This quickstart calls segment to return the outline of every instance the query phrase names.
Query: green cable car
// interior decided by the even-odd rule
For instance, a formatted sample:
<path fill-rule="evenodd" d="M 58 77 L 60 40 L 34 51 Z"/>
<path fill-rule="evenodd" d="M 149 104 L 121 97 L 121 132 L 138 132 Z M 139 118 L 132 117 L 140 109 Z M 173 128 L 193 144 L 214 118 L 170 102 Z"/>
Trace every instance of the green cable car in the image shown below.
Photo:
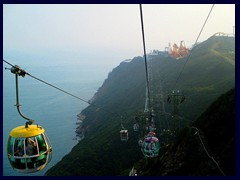
<path fill-rule="evenodd" d="M 143 142 L 142 143 L 142 147 L 141 149 L 144 156 L 148 158 L 152 158 L 157 157 L 159 153 L 159 149 L 160 147 L 158 138 L 150 134 L 148 134 L 145 138 Z"/>

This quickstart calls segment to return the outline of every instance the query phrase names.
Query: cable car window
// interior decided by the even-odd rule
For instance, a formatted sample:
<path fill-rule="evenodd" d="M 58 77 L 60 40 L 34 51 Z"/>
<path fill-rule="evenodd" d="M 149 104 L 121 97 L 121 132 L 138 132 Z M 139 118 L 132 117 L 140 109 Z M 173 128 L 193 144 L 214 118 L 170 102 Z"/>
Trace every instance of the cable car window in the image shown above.
<path fill-rule="evenodd" d="M 39 135 L 35 138 L 37 138 L 39 151 L 40 154 L 46 151 L 47 149 L 46 143 L 44 139 L 42 134 L 40 135 Z"/>
<path fill-rule="evenodd" d="M 8 140 L 8 150 L 7 148 L 8 154 L 12 156 L 13 154 L 13 146 L 15 138 L 14 140 L 14 138 L 10 136 Z"/>
<path fill-rule="evenodd" d="M 41 156 L 37 157 L 36 163 L 36 167 L 42 166 L 42 165 L 46 163 L 47 156 L 45 155 L 47 154 L 42 154 Z"/>
<path fill-rule="evenodd" d="M 35 168 L 36 164 L 36 159 L 38 158 L 34 157 L 32 158 L 27 158 L 26 160 L 27 164 L 27 168 L 30 169 L 31 169 Z"/>
<path fill-rule="evenodd" d="M 17 138 L 15 139 L 14 148 L 14 156 L 23 156 L 24 154 L 24 138 Z"/>
<path fill-rule="evenodd" d="M 37 149 L 37 144 L 35 140 L 35 138 L 31 137 L 32 138 L 27 138 L 25 139 L 26 147 L 26 155 L 31 156 L 38 154 Z"/>
<path fill-rule="evenodd" d="M 14 166 L 18 169 L 26 169 L 25 159 L 23 158 L 18 159 L 20 158 L 16 158 L 15 160 L 16 162 L 16 166 Z"/>

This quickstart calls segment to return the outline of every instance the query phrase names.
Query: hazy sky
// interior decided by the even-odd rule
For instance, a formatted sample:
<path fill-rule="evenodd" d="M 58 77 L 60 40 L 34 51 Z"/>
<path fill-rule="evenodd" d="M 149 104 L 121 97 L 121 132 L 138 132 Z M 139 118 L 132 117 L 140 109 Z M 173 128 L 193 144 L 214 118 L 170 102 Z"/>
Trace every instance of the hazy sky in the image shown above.
<path fill-rule="evenodd" d="M 113 4 L 109 5 L 104 4 L 92 5 L 81 4 L 69 5 L 65 4 L 61 5 L 34 5 L 20 4 L 16 5 L 6 4 L 3 7 L 3 58 L 13 63 L 25 66 L 30 66 L 31 64 L 48 65 L 52 65 L 56 63 L 79 64 L 88 64 L 93 62 L 96 64 L 110 68 L 109 71 L 116 66 L 122 61 L 143 54 L 143 50 L 141 28 L 139 4 L 121 4 L 117 5 Z M 181 40 L 184 40 L 186 45 L 190 47 L 194 43 L 201 28 L 211 8 L 211 4 L 192 5 L 184 4 L 173 5 L 159 4 L 150 5 L 142 4 L 143 11 L 146 46 L 148 52 L 153 49 L 157 49 L 163 51 L 169 42 L 179 44 Z M 217 32 L 233 33 L 233 26 L 235 26 L 235 5 L 221 4 L 216 4 L 200 37 L 199 41 L 204 41 L 212 35 Z"/>

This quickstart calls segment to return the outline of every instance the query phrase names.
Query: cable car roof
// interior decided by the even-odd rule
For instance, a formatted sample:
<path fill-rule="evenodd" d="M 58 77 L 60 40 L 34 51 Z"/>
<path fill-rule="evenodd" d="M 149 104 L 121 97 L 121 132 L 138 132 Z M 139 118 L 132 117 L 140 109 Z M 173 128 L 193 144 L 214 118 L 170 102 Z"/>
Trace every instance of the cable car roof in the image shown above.
<path fill-rule="evenodd" d="M 25 126 L 19 126 L 15 128 L 10 132 L 10 136 L 14 137 L 15 138 L 23 137 L 23 138 L 36 136 L 41 134 L 44 133 L 45 130 L 40 126 L 38 125 L 30 125 L 30 127 L 29 125 L 27 129 Z"/>
<path fill-rule="evenodd" d="M 127 133 L 129 131 L 127 130 L 121 130 L 120 133 Z"/>
<path fill-rule="evenodd" d="M 144 140 L 144 142 L 158 142 L 159 141 L 158 138 L 154 137 L 146 137 Z"/>

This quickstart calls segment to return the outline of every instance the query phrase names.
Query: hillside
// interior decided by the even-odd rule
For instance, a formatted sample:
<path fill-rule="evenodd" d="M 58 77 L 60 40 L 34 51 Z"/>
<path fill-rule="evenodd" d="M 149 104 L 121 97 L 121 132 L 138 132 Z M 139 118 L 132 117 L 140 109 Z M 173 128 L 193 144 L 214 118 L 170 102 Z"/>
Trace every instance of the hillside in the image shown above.
<path fill-rule="evenodd" d="M 64 157 L 59 163 L 46 172 L 46 175 L 93 175 L 97 176 L 104 175 L 128 175 L 127 169 L 131 168 L 134 163 L 139 161 L 142 157 L 141 151 L 137 142 L 142 136 L 142 125 L 139 132 L 134 132 L 132 127 L 136 116 L 142 121 L 144 117 L 143 113 L 145 100 L 145 89 L 146 81 L 145 76 L 144 61 L 142 57 L 135 57 L 131 61 L 123 62 L 117 67 L 113 69 L 98 91 L 90 101 L 93 105 L 89 106 L 81 112 L 84 120 L 80 128 L 77 129 L 78 133 L 84 133 L 85 138 L 76 145 L 69 154 Z M 184 92 L 186 99 L 184 103 L 179 106 L 179 114 L 182 118 L 181 125 L 181 129 L 195 121 L 207 108 L 219 96 L 235 86 L 235 54 L 235 39 L 232 37 L 212 37 L 207 40 L 197 45 L 189 59 L 186 58 L 178 60 L 168 57 L 162 55 L 154 56 L 148 59 L 150 80 L 151 98 L 151 104 L 155 111 L 157 116 L 155 118 L 158 136 L 163 129 L 172 128 L 172 114 L 173 108 L 172 104 L 167 103 L 167 96 L 169 91 L 179 89 Z M 121 122 L 129 132 L 129 140 L 126 142 L 121 142 L 119 138 L 119 132 L 121 128 Z M 176 81 L 187 59 L 188 61 L 175 87 Z"/>
<path fill-rule="evenodd" d="M 177 138 L 173 145 L 167 148 L 163 155 L 157 159 L 146 161 L 141 161 L 135 164 L 135 168 L 138 167 L 137 172 L 138 176 L 146 176 L 150 175 L 163 176 L 177 176 L 181 175 L 188 176 L 221 176 L 225 175 L 230 176 L 235 176 L 235 102 L 235 89 L 233 89 L 221 96 L 198 118 L 196 122 L 184 129 Z"/>

